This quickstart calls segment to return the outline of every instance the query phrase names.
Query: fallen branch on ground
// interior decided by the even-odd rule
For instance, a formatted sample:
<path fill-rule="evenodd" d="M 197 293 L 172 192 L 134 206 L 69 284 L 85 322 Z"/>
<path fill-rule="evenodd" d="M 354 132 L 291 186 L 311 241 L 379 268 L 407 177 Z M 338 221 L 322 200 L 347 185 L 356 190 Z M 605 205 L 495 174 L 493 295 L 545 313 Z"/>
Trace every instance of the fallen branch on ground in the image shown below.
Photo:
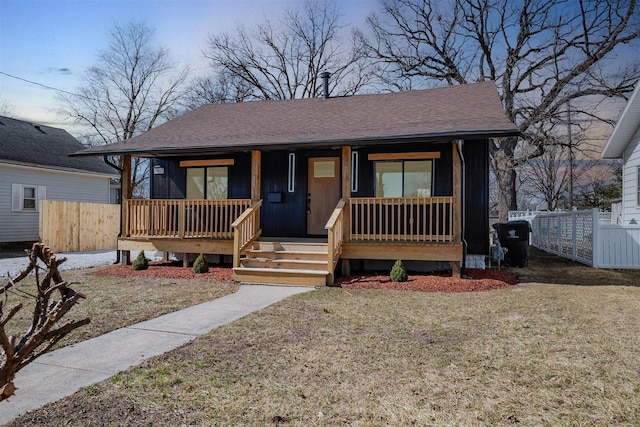
<path fill-rule="evenodd" d="M 2 352 L 0 356 L 0 401 L 6 399 L 14 394 L 15 388 L 13 381 L 16 373 L 38 357 L 46 353 L 58 342 L 72 331 L 91 322 L 86 318 L 78 321 L 70 320 L 61 326 L 56 327 L 57 322 L 85 295 L 76 292 L 62 279 L 58 270 L 59 265 L 66 261 L 66 257 L 58 260 L 50 248 L 41 243 L 35 243 L 29 253 L 29 265 L 13 279 L 9 278 L 9 282 L 0 288 L 0 298 L 5 298 L 0 303 L 0 345 Z M 20 303 L 16 304 L 5 316 L 4 310 L 8 302 L 8 294 L 12 289 L 17 291 L 17 284 L 28 276 L 31 272 L 35 272 L 36 295 L 31 295 L 21 289 L 22 294 L 29 295 L 35 299 L 32 325 L 24 335 L 14 336 L 8 336 L 5 328 L 7 324 L 24 306 Z M 46 273 L 43 277 L 40 272 L 45 269 L 37 264 L 39 260 L 46 266 Z M 52 295 L 58 290 L 61 300 L 52 300 Z"/>

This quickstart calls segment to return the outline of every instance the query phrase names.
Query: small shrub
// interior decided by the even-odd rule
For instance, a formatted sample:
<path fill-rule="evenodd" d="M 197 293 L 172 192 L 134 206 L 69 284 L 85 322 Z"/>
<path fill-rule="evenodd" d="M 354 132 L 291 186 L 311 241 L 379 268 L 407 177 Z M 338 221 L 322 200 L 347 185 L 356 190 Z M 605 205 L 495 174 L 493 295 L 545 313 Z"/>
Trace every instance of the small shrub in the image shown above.
<path fill-rule="evenodd" d="M 204 254 L 200 254 L 196 259 L 194 262 L 193 267 L 193 271 L 197 274 L 201 274 L 209 272 L 209 268 L 206 256 Z"/>
<path fill-rule="evenodd" d="M 392 282 L 405 282 L 408 280 L 408 276 L 406 271 L 401 261 L 397 260 L 392 268 L 390 273 L 390 277 Z"/>
<path fill-rule="evenodd" d="M 132 264 L 134 270 L 144 270 L 148 269 L 149 265 L 149 261 L 145 256 L 144 251 L 140 251 L 138 255 Z"/>

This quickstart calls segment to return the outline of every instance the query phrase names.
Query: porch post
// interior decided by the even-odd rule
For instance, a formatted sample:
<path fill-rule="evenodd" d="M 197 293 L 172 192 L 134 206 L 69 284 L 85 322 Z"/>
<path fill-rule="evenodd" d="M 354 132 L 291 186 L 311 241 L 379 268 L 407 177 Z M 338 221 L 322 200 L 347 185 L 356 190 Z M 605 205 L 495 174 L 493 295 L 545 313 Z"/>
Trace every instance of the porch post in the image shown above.
<path fill-rule="evenodd" d="M 131 180 L 131 155 L 122 155 L 121 160 L 121 219 L 122 217 L 120 235 L 126 238 L 129 227 L 129 218 L 127 208 L 128 204 L 127 201 L 131 199 L 132 195 Z M 126 265 L 130 265 L 130 251 L 126 250 L 121 252 L 121 264 Z"/>
<path fill-rule="evenodd" d="M 345 205 L 343 209 L 344 220 L 343 221 L 343 242 L 349 242 L 351 221 L 350 210 L 351 182 L 351 171 L 352 167 L 351 162 L 351 147 L 345 144 L 342 148 L 342 198 L 345 202 Z M 343 258 L 341 263 L 342 267 L 342 274 L 346 276 L 350 274 L 350 261 Z"/>
<path fill-rule="evenodd" d="M 461 159 L 458 152 L 455 139 L 452 143 L 453 175 L 453 242 L 457 244 L 461 243 L 461 228 L 462 208 L 461 204 L 462 199 L 461 194 Z M 460 271 L 461 265 L 460 261 L 454 261 L 452 264 L 452 276 L 455 278 L 460 278 Z"/>
<path fill-rule="evenodd" d="M 261 189 L 260 191 L 261 183 L 261 150 L 252 150 L 251 155 L 251 200 L 255 203 L 261 199 Z"/>

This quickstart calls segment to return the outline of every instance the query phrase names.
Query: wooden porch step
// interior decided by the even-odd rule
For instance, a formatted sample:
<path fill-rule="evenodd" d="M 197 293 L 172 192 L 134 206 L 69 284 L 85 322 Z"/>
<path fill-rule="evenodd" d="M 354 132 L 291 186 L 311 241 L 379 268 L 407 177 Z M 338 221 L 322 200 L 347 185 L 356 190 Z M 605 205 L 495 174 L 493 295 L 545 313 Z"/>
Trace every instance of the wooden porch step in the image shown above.
<path fill-rule="evenodd" d="M 328 253 L 325 245 L 325 251 L 283 250 L 257 249 L 247 249 L 246 254 L 247 258 L 267 258 L 277 260 L 301 260 L 322 261 L 326 262 Z"/>
<path fill-rule="evenodd" d="M 296 269 L 272 268 L 258 268 L 238 267 L 233 269 L 234 279 L 236 281 L 249 283 L 272 284 L 296 285 L 303 286 L 326 286 L 328 271 Z"/>
<path fill-rule="evenodd" d="M 285 241 L 281 242 L 259 240 L 252 243 L 252 250 L 264 251 L 281 252 L 318 253 L 326 253 L 328 245 L 326 242 L 289 242 Z"/>
<path fill-rule="evenodd" d="M 257 240 L 244 253 L 245 257 L 239 260 L 240 266 L 234 269 L 234 280 L 252 283 L 281 284 L 293 285 L 326 286 L 329 275 L 328 268 L 328 244 L 324 242 L 302 241 L 273 241 Z"/>
<path fill-rule="evenodd" d="M 244 258 L 240 260 L 241 267 L 258 268 L 285 269 L 317 270 L 327 271 L 327 263 L 328 265 L 327 255 L 325 255 L 323 260 L 318 260 L 277 258 L 251 257 Z"/>

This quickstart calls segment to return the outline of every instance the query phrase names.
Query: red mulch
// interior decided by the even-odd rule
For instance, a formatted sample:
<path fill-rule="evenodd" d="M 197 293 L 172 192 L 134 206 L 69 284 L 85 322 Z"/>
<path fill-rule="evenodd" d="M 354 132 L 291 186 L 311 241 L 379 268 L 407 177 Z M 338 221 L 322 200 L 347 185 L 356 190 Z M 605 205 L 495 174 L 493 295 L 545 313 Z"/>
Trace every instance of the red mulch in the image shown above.
<path fill-rule="evenodd" d="M 192 268 L 186 268 L 182 267 L 182 263 L 160 262 L 149 263 L 149 268 L 146 270 L 134 270 L 132 266 L 114 265 L 95 271 L 92 274 L 100 276 L 137 277 L 155 277 L 177 279 L 186 279 L 201 278 L 222 281 L 233 281 L 233 274 L 231 268 L 225 267 L 215 267 L 209 266 L 209 273 L 198 274 L 193 272 Z"/>
<path fill-rule="evenodd" d="M 350 289 L 385 289 L 442 292 L 476 292 L 504 288 L 518 283 L 518 275 L 504 270 L 492 269 L 483 270 L 479 269 L 465 269 L 465 275 L 469 278 L 453 279 L 450 272 L 427 274 L 410 274 L 408 282 L 391 282 L 388 274 L 365 274 L 336 278 L 334 286 Z M 180 263 L 150 263 L 149 270 L 134 270 L 132 266 L 113 265 L 96 271 L 92 274 L 100 276 L 143 277 L 159 277 L 177 279 L 204 278 L 221 281 L 231 281 L 233 276 L 231 268 L 227 267 L 210 267 L 208 273 L 202 274 L 195 274 L 191 268 L 183 268 Z"/>
<path fill-rule="evenodd" d="M 451 272 L 427 274 L 410 274 L 407 282 L 392 282 L 388 274 L 366 275 L 359 275 L 337 278 L 334 285 L 347 289 L 381 289 L 404 290 L 436 292 L 473 292 L 493 290 L 508 287 L 518 283 L 518 275 L 502 270 L 490 269 L 486 270 L 478 269 L 465 269 L 465 275 L 469 278 L 455 279 L 451 277 Z"/>

